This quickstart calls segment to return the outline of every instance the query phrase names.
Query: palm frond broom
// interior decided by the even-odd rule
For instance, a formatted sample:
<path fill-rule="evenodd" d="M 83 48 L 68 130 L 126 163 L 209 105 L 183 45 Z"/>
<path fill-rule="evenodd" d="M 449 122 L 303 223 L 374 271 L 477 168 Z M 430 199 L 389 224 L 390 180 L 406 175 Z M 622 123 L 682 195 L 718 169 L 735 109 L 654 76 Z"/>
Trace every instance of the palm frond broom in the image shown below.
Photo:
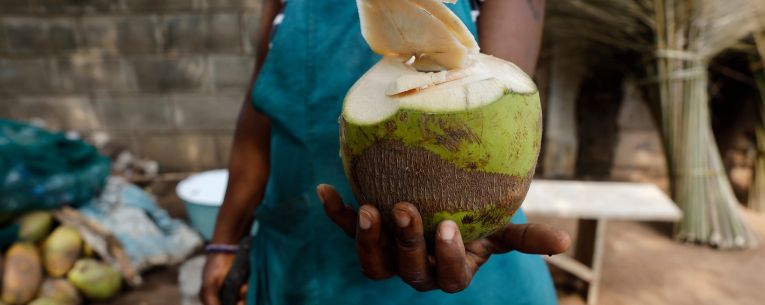
<path fill-rule="evenodd" d="M 759 121 L 755 128 L 755 141 L 757 149 L 757 157 L 754 170 L 754 175 L 748 198 L 748 207 L 759 212 L 765 212 L 765 31 L 761 31 L 753 35 L 758 55 L 752 57 L 752 72 L 760 94 L 759 115 L 760 113 Z"/>

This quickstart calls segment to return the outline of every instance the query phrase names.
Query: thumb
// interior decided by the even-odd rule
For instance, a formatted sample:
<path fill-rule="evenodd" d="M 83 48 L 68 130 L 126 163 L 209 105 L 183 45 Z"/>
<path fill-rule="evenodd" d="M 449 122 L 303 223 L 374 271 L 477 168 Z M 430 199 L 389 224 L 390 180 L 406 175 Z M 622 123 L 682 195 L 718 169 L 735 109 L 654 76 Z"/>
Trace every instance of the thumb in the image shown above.
<path fill-rule="evenodd" d="M 202 286 L 199 294 L 201 302 L 205 305 L 221 305 L 220 292 L 224 280 L 233 262 L 233 257 L 222 254 L 209 254 L 205 263 L 202 278 Z"/>
<path fill-rule="evenodd" d="M 246 305 L 247 295 L 248 290 L 248 286 L 247 284 L 243 284 L 240 290 L 240 299 L 237 303 L 237 305 Z"/>
<path fill-rule="evenodd" d="M 221 305 L 218 293 L 220 289 L 220 283 L 215 284 L 204 284 L 200 292 L 200 299 L 204 305 Z"/>
<path fill-rule="evenodd" d="M 540 254 L 551 255 L 563 253 L 569 248 L 571 241 L 570 237 L 566 232 L 545 224 L 510 224 L 488 238 L 492 245 L 492 253 L 503 253 L 515 250 L 521 252 L 531 254 Z"/>
<path fill-rule="evenodd" d="M 325 184 L 321 184 L 317 186 L 317 194 L 323 205 L 325 213 L 328 217 L 349 236 L 351 237 L 355 236 L 357 217 L 356 212 L 349 206 L 344 204 L 341 197 L 332 186 Z"/>

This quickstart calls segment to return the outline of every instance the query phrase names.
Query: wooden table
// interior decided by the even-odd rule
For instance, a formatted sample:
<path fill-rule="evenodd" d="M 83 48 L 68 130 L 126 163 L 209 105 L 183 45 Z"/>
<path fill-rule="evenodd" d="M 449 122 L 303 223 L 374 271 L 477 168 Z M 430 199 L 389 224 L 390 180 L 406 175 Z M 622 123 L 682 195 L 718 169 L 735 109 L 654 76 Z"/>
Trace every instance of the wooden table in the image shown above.
<path fill-rule="evenodd" d="M 534 180 L 522 207 L 527 216 L 557 217 L 578 219 L 578 237 L 576 242 L 575 257 L 560 255 L 544 258 L 550 263 L 574 275 L 588 283 L 588 288 L 586 294 L 587 304 L 592 305 L 596 304 L 601 278 L 604 238 L 607 220 L 660 221 L 677 221 L 682 217 L 682 213 L 668 196 L 655 185 L 644 183 L 609 182 Z"/>

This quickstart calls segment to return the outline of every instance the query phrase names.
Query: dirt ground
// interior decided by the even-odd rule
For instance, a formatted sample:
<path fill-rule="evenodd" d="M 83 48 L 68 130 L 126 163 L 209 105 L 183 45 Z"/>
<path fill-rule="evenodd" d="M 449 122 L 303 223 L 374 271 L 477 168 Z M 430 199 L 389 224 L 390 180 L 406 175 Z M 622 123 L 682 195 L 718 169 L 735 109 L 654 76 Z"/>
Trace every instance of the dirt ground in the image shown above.
<path fill-rule="evenodd" d="M 677 243 L 670 239 L 671 226 L 662 224 L 615 221 L 609 223 L 607 228 L 601 291 L 599 295 L 599 304 L 610 305 L 651 304 L 726 304 L 750 305 L 765 304 L 765 245 L 753 250 L 733 251 L 722 251 L 700 246 Z M 559 289 L 561 305 L 585 304 L 579 294 L 570 292 L 573 286 L 568 277 L 554 272 Z M 745 217 L 761 241 L 765 240 L 765 215 L 744 211 Z M 575 225 L 572 221 L 549 221 L 573 233 Z"/>
<path fill-rule="evenodd" d="M 621 221 L 612 221 L 607 225 L 603 280 L 599 297 L 599 305 L 668 304 L 684 305 L 725 304 L 752 305 L 765 303 L 765 245 L 753 250 L 735 251 L 721 251 L 700 246 L 678 243 L 670 239 L 671 226 L 663 223 L 644 223 Z M 171 305 L 182 304 L 177 286 L 178 266 L 152 270 L 144 276 L 145 284 L 140 288 L 128 290 L 117 299 L 103 304 L 126 305 Z M 585 304 L 577 290 L 582 287 L 581 283 L 562 272 L 553 270 L 561 305 L 574 305 Z M 765 244 L 765 215 L 744 211 L 744 215 L 761 241 Z M 182 206 L 177 198 L 171 195 L 159 198 L 160 204 L 176 217 L 184 217 Z M 532 219 L 532 221 L 552 223 L 576 236 L 575 221 L 556 219 Z M 160 191 L 155 193 L 173 193 Z"/>

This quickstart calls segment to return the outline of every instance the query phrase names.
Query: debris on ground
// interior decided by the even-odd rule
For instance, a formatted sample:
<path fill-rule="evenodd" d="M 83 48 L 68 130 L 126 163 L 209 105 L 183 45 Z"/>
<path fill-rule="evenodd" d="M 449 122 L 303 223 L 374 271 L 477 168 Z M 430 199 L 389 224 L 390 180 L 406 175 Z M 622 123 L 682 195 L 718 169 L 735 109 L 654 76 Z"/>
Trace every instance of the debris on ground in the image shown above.
<path fill-rule="evenodd" d="M 35 304 L 77 305 L 96 301 L 111 302 L 126 286 L 135 287 L 142 283 L 141 273 L 157 266 L 172 266 L 182 262 L 201 247 L 203 242 L 198 234 L 182 221 L 173 218 L 157 204 L 155 199 L 136 183 L 149 185 L 158 178 L 159 167 L 156 161 L 137 157 L 125 149 L 116 150 L 103 135 L 95 134 L 89 139 L 99 147 L 86 143 L 77 132 L 52 132 L 30 124 L 0 119 L 0 280 L 1 286 L 0 305 Z M 112 152 L 109 157 L 103 152 Z"/>

